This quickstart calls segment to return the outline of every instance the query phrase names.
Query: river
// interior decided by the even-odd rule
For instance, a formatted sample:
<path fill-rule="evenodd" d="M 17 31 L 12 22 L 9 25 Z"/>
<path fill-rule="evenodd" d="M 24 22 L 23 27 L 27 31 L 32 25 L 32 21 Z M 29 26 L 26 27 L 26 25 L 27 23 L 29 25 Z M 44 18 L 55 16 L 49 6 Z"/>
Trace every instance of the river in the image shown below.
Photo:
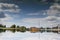
<path fill-rule="evenodd" d="M 60 40 L 60 34 L 50 32 L 46 32 L 40 33 L 41 32 L 33 33 L 27 32 L 21 33 L 23 32 L 18 32 L 12 33 L 11 31 L 8 31 L 0 33 L 0 40 Z"/>

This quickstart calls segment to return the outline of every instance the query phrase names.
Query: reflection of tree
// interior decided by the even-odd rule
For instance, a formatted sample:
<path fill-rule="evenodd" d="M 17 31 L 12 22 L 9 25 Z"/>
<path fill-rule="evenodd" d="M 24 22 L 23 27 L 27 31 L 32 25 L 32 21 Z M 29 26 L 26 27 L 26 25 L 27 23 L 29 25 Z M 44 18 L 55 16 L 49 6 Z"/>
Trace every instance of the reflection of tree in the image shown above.
<path fill-rule="evenodd" d="M 17 31 L 14 29 L 10 29 L 11 32 L 15 33 Z"/>
<path fill-rule="evenodd" d="M 52 31 L 48 29 L 52 29 L 48 27 L 46 28 L 47 30 L 45 31 L 50 32 Z"/>
<path fill-rule="evenodd" d="M 43 27 L 37 28 L 37 27 L 30 27 L 30 28 L 27 28 L 25 26 L 17 26 L 14 24 L 14 25 L 12 25 L 11 27 L 6 27 L 6 25 L 2 25 L 2 24 L 0 24 L 0 34 L 1 32 L 5 32 L 6 30 L 9 30 L 12 31 L 14 33 L 17 31 L 17 32 L 26 32 L 26 31 L 30 31 L 30 32 L 44 32 L 47 31 L 47 32 L 54 32 L 54 33 L 58 33 L 58 26 L 50 28 L 48 26 L 47 28 L 43 28 Z M 60 29 L 60 27 L 59 28 Z M 45 29 L 47 29 L 45 30 Z M 52 30 L 51 30 L 52 29 Z M 60 30 L 59 31 L 60 31 Z"/>
<path fill-rule="evenodd" d="M 0 33 L 3 32 L 7 31 L 4 29 L 0 29 Z"/>
<path fill-rule="evenodd" d="M 14 32 L 16 31 L 20 32 L 18 31 L 22 32 L 25 32 L 26 31 L 26 27 L 24 26 L 19 27 L 18 25 L 17 28 L 15 24 L 10 27 L 11 29 L 10 31 Z M 12 28 L 13 28 L 14 29 L 12 29 Z"/>
<path fill-rule="evenodd" d="M 6 25 L 4 25 L 0 24 L 0 34 L 1 32 L 5 32 L 6 30 L 5 29 L 1 29 L 2 28 L 6 28 Z"/>
<path fill-rule="evenodd" d="M 15 24 L 10 27 L 11 28 L 10 31 L 12 31 L 14 34 L 16 30 L 15 31 L 16 25 Z M 13 28 L 13 29 L 12 30 L 12 28 Z"/>
<path fill-rule="evenodd" d="M 20 31 L 20 27 L 18 25 L 17 27 L 17 32 L 19 32 Z"/>

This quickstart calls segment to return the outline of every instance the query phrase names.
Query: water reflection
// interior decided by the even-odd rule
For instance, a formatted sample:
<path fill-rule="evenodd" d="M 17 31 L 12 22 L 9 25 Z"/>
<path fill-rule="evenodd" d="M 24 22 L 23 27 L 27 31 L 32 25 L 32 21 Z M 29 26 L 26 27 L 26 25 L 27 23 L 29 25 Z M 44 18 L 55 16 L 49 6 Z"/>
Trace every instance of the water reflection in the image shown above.
<path fill-rule="evenodd" d="M 28 31 L 24 33 L 20 32 L 17 32 L 13 33 L 9 31 L 7 31 L 3 33 L 0 33 L 1 34 L 0 37 L 1 40 L 56 40 L 60 39 L 59 36 L 60 38 L 60 34 L 50 32 L 46 33 L 48 32 L 40 33 L 32 33 L 28 32 Z"/>
<path fill-rule="evenodd" d="M 32 33 L 41 32 L 41 33 L 45 32 L 49 32 L 58 33 L 60 32 L 60 27 L 56 26 L 57 27 L 48 28 L 50 27 L 45 28 L 41 27 L 40 28 L 34 27 L 27 28 L 24 26 L 16 26 L 15 24 L 10 27 L 6 27 L 6 25 L 4 25 L 0 24 L 0 34 L 2 32 L 6 32 L 7 30 L 13 32 L 13 33 L 18 32 L 23 32 L 23 33 L 27 31 L 31 32 Z"/>
<path fill-rule="evenodd" d="M 16 29 L 12 28 L 14 29 L 0 29 L 0 33 L 8 31 L 13 32 L 11 33 L 20 32 L 25 33 L 27 31 L 31 33 L 44 33 L 45 32 L 50 33 L 50 32 L 54 33 L 58 33 L 60 32 L 53 30 L 55 31 L 51 30 L 53 31 L 49 30 L 37 30 L 29 29 L 31 30 L 27 29 L 26 30 L 20 29 Z"/>

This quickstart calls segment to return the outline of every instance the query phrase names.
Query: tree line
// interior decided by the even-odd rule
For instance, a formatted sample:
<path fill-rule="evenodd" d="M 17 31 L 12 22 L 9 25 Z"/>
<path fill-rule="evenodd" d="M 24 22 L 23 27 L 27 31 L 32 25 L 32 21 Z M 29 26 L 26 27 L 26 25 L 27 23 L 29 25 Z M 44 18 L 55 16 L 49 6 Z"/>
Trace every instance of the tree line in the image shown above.
<path fill-rule="evenodd" d="M 14 33 L 17 31 L 18 32 L 24 32 L 29 31 L 34 33 L 37 32 L 43 32 L 48 31 L 46 32 L 51 32 L 51 31 L 51 30 L 48 29 L 57 29 L 58 29 L 58 26 L 50 28 L 48 26 L 47 28 L 41 27 L 40 28 L 34 27 L 27 28 L 24 26 L 17 26 L 14 24 L 9 27 L 5 27 L 7 26 L 5 25 L 0 24 L 0 34 L 2 32 L 6 32 L 6 30 L 8 30 Z M 53 32 L 57 33 L 59 31 L 54 31 L 52 30 L 52 31 Z M 45 30 L 46 28 L 47 30 Z"/>

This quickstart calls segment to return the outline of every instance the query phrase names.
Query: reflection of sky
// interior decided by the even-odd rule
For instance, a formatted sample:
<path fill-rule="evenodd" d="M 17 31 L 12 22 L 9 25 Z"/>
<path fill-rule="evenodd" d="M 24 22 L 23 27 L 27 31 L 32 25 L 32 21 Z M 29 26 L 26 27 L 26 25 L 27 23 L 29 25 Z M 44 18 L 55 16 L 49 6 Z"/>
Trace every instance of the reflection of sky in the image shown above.
<path fill-rule="evenodd" d="M 31 39 L 36 40 L 38 39 L 39 40 L 39 33 L 34 33 L 36 34 L 28 32 L 24 33 L 16 32 L 17 33 L 5 32 L 5 33 L 1 33 L 0 40 L 30 40 Z M 32 38 L 36 38 L 37 39 L 34 39 Z M 7 36 L 7 34 L 8 34 L 8 35 Z M 36 36 L 37 37 L 35 37 L 35 36 Z M 29 38 L 29 39 L 28 39 L 28 38 Z"/>
<path fill-rule="evenodd" d="M 18 32 L 14 33 L 8 32 L 4 32 L 6 33 L 1 33 L 0 36 L 0 40 L 59 40 L 60 39 L 59 34 L 49 33 L 32 33 L 28 32 L 22 33 Z"/>

